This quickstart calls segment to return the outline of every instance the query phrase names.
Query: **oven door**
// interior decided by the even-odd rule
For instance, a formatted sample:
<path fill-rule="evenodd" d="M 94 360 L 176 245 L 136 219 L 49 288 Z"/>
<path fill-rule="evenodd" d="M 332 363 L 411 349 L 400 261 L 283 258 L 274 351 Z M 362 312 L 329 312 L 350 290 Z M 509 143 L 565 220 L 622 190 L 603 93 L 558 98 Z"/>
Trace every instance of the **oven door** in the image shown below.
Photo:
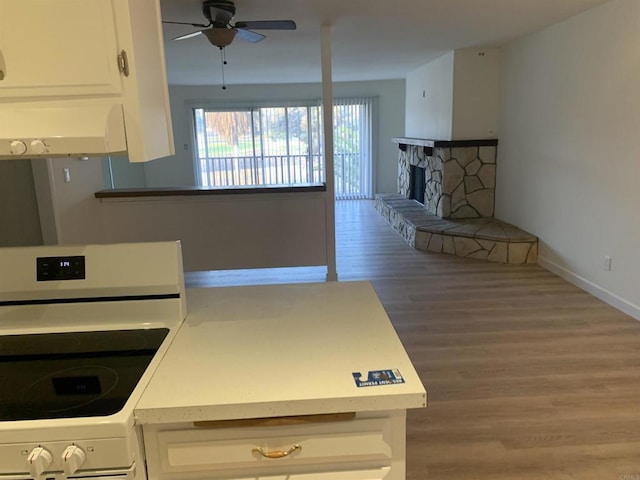
<path fill-rule="evenodd" d="M 146 477 L 143 471 L 136 471 L 135 465 L 129 469 L 123 470 L 93 471 L 86 471 L 78 473 L 68 477 L 61 472 L 53 473 L 47 473 L 41 476 L 41 480 L 128 480 L 145 480 Z M 0 480 L 34 480 L 32 476 L 28 475 L 11 475 L 0 475 Z"/>

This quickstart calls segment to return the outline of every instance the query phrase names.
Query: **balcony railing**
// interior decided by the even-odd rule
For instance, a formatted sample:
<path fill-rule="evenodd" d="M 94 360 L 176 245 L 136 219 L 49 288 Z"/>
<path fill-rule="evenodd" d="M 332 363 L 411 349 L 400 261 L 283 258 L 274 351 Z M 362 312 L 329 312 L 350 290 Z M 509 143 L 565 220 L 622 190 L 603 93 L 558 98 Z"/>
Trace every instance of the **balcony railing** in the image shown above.
<path fill-rule="evenodd" d="M 200 181 L 202 186 L 209 187 L 224 187 L 290 185 L 324 182 L 324 160 L 322 155 L 273 155 L 257 157 L 249 156 L 200 158 Z M 366 198 L 360 187 L 360 154 L 334 154 L 335 186 L 336 198 Z"/>

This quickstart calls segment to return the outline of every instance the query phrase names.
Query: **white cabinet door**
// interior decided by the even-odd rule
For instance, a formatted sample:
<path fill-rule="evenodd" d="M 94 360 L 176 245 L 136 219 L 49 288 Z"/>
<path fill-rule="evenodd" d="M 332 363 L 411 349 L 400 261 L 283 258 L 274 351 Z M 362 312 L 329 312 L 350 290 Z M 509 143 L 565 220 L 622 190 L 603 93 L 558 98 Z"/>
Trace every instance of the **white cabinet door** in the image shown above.
<path fill-rule="evenodd" d="M 118 54 L 112 0 L 0 0 L 0 71 L 0 97 L 48 97 L 119 94 L 122 90 L 117 58 Z"/>

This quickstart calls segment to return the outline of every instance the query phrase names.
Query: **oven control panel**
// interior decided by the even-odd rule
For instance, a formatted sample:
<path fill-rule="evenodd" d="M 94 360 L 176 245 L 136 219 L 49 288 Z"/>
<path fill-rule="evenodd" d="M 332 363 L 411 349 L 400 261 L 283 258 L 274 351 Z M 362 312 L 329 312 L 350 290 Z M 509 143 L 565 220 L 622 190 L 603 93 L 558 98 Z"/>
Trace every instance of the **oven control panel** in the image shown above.
<path fill-rule="evenodd" d="M 39 446 L 30 451 L 27 457 L 27 464 L 31 476 L 36 479 L 40 478 L 45 471 L 50 470 L 53 463 L 53 456 L 51 452 L 44 448 Z M 84 464 L 86 457 L 85 452 L 79 447 L 75 445 L 69 445 L 63 452 L 60 458 L 65 476 L 70 476 L 77 472 Z"/>
<path fill-rule="evenodd" d="M 37 257 L 36 262 L 37 281 L 51 281 L 74 280 L 82 280 L 86 278 L 85 267 L 85 256 L 66 256 L 64 257 Z"/>
<path fill-rule="evenodd" d="M 37 480 L 66 480 L 70 475 L 74 478 L 91 477 L 95 480 L 111 478 L 117 469 L 117 478 L 123 480 L 136 480 L 135 473 L 135 454 L 132 443 L 124 439 L 98 439 L 90 441 L 76 442 L 44 442 L 40 444 L 0 444 L 0 478 L 4 474 L 19 472 Z"/>

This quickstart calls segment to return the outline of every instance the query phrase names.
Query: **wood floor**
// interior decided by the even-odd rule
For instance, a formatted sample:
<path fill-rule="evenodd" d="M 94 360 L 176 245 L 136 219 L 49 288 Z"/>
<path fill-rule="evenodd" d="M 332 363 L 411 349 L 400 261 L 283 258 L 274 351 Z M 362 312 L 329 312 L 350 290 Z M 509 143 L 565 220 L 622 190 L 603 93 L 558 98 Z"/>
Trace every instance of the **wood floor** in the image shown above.
<path fill-rule="evenodd" d="M 550 480 L 640 480 L 640 323 L 536 265 L 515 266 L 496 264 L 412 250 L 376 213 L 371 202 L 338 202 L 336 213 L 338 272 L 341 280 L 371 279 L 428 392 L 428 408 L 408 413 L 407 452 L 407 480 Z M 324 269 L 308 268 L 265 271 L 187 273 L 187 286 L 205 286 L 324 281 Z"/>

